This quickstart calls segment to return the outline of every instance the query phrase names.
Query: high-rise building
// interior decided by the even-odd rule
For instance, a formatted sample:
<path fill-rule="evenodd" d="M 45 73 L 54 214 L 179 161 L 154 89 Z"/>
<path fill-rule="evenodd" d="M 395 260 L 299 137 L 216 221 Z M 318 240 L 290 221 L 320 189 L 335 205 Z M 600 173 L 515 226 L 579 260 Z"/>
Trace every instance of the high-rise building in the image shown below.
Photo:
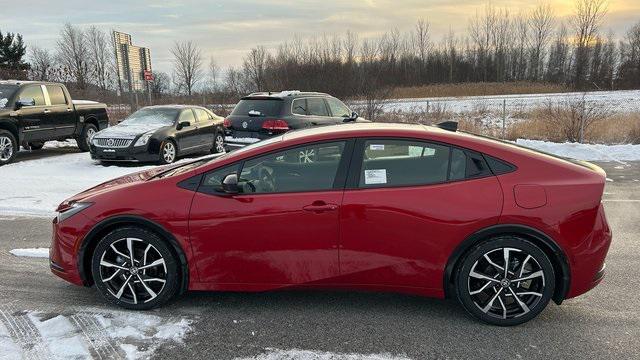
<path fill-rule="evenodd" d="M 151 72 L 151 61 L 150 52 L 148 48 L 141 47 L 132 45 L 131 35 L 125 33 L 114 31 L 113 36 L 116 58 L 119 87 L 121 91 L 125 90 L 132 91 L 144 91 L 146 87 L 144 72 Z"/>

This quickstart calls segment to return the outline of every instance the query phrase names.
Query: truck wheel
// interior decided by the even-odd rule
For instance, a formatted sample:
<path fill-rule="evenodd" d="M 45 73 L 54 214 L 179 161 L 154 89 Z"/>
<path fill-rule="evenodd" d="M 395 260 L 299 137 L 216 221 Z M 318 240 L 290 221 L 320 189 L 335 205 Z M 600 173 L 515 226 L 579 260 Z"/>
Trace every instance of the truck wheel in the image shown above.
<path fill-rule="evenodd" d="M 0 130 L 0 166 L 10 163 L 14 159 L 15 155 L 18 151 L 18 147 L 17 142 L 15 138 L 11 132 L 4 130 Z"/>
<path fill-rule="evenodd" d="M 86 152 L 90 150 L 90 141 L 91 139 L 97 132 L 98 131 L 95 125 L 91 124 L 86 124 L 83 129 L 82 133 L 80 137 L 77 141 L 78 146 L 81 151 Z"/>
<path fill-rule="evenodd" d="M 31 142 L 29 143 L 28 143 L 30 150 L 39 150 L 43 148 L 44 144 L 44 142 Z"/>

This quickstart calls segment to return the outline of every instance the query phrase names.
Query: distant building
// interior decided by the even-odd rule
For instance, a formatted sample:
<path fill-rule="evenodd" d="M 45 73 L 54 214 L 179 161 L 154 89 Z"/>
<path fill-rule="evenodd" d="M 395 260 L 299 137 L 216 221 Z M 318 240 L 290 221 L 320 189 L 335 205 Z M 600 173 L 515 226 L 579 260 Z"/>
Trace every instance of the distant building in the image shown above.
<path fill-rule="evenodd" d="M 125 90 L 132 91 L 144 91 L 147 87 L 144 76 L 145 71 L 151 72 L 151 61 L 150 52 L 148 48 L 141 47 L 132 45 L 131 35 L 113 30 L 113 37 L 116 56 L 117 71 L 119 88 L 121 92 Z"/>

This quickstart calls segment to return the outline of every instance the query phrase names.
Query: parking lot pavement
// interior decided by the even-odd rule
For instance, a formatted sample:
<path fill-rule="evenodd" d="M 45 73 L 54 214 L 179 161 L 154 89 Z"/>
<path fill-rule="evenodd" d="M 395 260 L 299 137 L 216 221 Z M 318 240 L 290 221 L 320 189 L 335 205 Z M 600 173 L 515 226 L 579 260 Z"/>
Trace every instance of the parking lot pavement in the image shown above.
<path fill-rule="evenodd" d="M 340 292 L 277 292 L 250 294 L 230 293 L 189 293 L 162 309 L 140 313 L 123 312 L 105 304 L 94 289 L 79 288 L 68 284 L 50 274 L 47 259 L 18 257 L 8 253 L 13 248 L 48 247 L 50 240 L 50 219 L 0 217 L 0 347 L 10 344 L 23 348 L 23 354 L 31 358 L 44 358 L 55 354 L 53 344 L 60 343 L 74 350 L 72 344 L 96 358 L 142 357 L 208 359 L 249 358 L 261 355 L 263 359 L 290 358 L 320 359 L 397 358 L 498 358 L 627 359 L 640 357 L 640 278 L 637 274 L 640 267 L 640 162 L 627 164 L 611 163 L 600 164 L 609 173 L 604 202 L 614 238 L 607 260 L 607 277 L 597 288 L 578 298 L 565 301 L 562 306 L 551 305 L 535 320 L 515 328 L 502 328 L 484 325 L 472 320 L 455 302 L 392 294 Z M 57 325 L 58 332 L 47 330 L 46 324 Z M 360 354 L 353 358 L 344 354 Z"/>

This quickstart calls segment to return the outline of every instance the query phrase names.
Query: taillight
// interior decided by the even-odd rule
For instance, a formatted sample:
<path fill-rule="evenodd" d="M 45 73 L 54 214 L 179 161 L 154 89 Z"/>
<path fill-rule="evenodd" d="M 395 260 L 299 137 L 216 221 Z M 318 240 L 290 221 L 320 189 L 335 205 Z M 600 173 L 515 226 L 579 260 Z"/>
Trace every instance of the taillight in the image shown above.
<path fill-rule="evenodd" d="M 262 125 L 262 128 L 269 131 L 284 132 L 289 130 L 289 128 L 288 123 L 284 120 L 276 119 L 272 119 L 270 120 L 265 120 Z"/>
<path fill-rule="evenodd" d="M 227 118 L 225 118 L 223 124 L 224 127 L 226 128 L 230 128 L 231 126 L 231 121 Z"/>

